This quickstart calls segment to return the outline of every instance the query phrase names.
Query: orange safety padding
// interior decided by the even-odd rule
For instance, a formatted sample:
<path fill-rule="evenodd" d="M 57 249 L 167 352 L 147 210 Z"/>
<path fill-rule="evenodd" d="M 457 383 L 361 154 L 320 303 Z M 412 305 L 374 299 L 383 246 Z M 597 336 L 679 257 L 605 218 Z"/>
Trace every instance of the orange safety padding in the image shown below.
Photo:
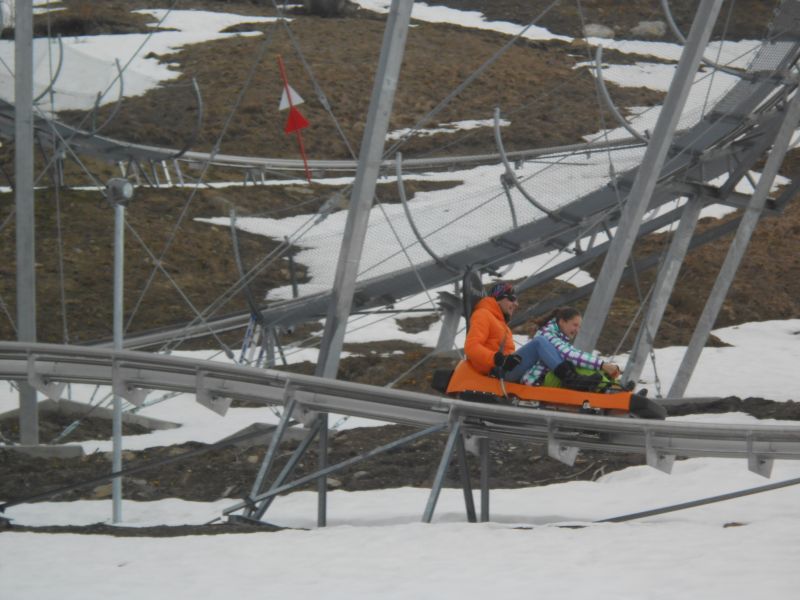
<path fill-rule="evenodd" d="M 629 412 L 632 392 L 624 391 L 609 393 L 597 393 L 573 390 L 562 388 L 539 386 L 530 386 L 517 383 L 504 382 L 507 396 L 515 396 L 521 400 L 534 401 L 550 404 L 581 407 L 587 400 L 592 408 Z M 462 392 L 473 391 L 490 393 L 502 398 L 503 392 L 499 379 L 481 375 L 465 360 L 461 360 L 457 366 L 452 376 L 446 393 L 450 395 L 456 395 Z"/>

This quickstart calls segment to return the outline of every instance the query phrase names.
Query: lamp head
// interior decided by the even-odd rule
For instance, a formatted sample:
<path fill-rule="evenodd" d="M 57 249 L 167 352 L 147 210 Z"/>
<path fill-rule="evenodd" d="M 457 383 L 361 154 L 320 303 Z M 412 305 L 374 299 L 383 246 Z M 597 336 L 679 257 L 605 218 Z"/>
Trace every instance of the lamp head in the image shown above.
<path fill-rule="evenodd" d="M 126 206 L 133 197 L 134 189 L 133 184 L 128 180 L 124 178 L 111 178 L 106 185 L 106 193 L 109 200 L 115 204 Z"/>

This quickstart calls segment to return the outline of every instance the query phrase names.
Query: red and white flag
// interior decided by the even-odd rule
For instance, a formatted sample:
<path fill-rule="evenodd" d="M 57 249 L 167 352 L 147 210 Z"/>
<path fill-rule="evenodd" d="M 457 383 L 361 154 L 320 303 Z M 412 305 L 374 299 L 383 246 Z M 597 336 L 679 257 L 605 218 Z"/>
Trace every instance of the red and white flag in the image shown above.
<path fill-rule="evenodd" d="M 296 135 L 304 165 L 305 174 L 308 181 L 311 182 L 311 176 L 301 134 L 301 130 L 309 126 L 309 122 L 296 107 L 304 102 L 303 98 L 289 85 L 282 57 L 278 56 L 278 63 L 283 84 L 283 89 L 279 106 L 279 111 L 289 109 L 289 114 L 283 130 L 287 135 L 293 133 Z"/>
<path fill-rule="evenodd" d="M 285 84 L 282 93 L 279 107 L 279 111 L 282 111 L 297 105 L 304 103 L 304 100 L 295 89 L 291 87 L 288 83 L 284 82 Z"/>

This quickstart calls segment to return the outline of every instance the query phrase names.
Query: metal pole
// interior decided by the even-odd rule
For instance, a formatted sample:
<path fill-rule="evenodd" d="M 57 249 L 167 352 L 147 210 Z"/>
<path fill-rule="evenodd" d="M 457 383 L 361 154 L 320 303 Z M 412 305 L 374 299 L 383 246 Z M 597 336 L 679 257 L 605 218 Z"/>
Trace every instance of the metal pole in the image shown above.
<path fill-rule="evenodd" d="M 122 202 L 116 202 L 115 207 L 113 299 L 113 339 L 115 353 L 123 350 L 123 314 L 124 240 L 125 207 Z M 116 388 L 113 399 L 112 437 L 113 441 L 112 454 L 112 472 L 118 472 L 122 470 L 122 399 Z M 122 477 L 117 477 L 112 480 L 112 518 L 114 523 L 122 522 Z"/>
<path fill-rule="evenodd" d="M 489 504 L 490 500 L 489 481 L 490 469 L 489 442 L 488 438 L 481 438 L 479 441 L 480 465 L 481 509 L 480 522 L 488 522 L 490 517 L 490 511 Z"/>
<path fill-rule="evenodd" d="M 269 490 L 275 489 L 283 485 L 287 478 L 293 474 L 294 470 L 299 462 L 305 454 L 319 431 L 319 423 L 317 420 L 308 431 L 305 437 L 284 465 L 281 471 L 272 483 Z M 256 519 L 261 520 L 275 498 L 275 496 L 268 496 L 260 501 L 255 512 L 248 515 Z"/>
<path fill-rule="evenodd" d="M 32 0 L 17 0 L 15 15 L 15 173 L 17 315 L 18 341 L 23 342 L 36 342 L 35 236 L 34 159 L 33 122 L 33 91 Z M 37 393 L 26 381 L 19 381 L 20 412 L 19 416 L 21 445 L 35 445 L 39 444 Z"/>
<path fill-rule="evenodd" d="M 273 463 L 276 452 L 290 421 L 291 421 L 296 401 L 294 397 L 290 397 L 289 401 L 285 404 L 285 408 L 277 427 L 273 432 L 268 447 L 267 451 L 263 459 L 251 490 L 250 496 L 253 497 L 261 492 L 262 484 L 265 477 Z M 245 513 L 247 517 L 251 517 L 258 507 L 253 506 L 248 508 Z M 287 385 L 285 396 L 286 397 L 292 393 Z"/>
<path fill-rule="evenodd" d="M 461 434 L 462 419 L 456 419 L 453 424 L 435 475 L 434 479 L 422 519 L 426 524 L 431 522 L 440 493 L 445 480 L 447 469 L 451 460 L 453 451 L 457 441 Z"/>
<path fill-rule="evenodd" d="M 760 219 L 770 189 L 787 151 L 795 129 L 800 121 L 800 94 L 796 91 L 788 103 L 784 119 L 750 202 L 745 209 L 736 234 L 698 322 L 669 393 L 669 397 L 682 397 L 687 387 L 692 374 L 742 259 L 745 253 L 751 237 Z"/>
<path fill-rule="evenodd" d="M 583 326 L 576 340 L 576 345 L 588 351 L 595 347 L 636 238 L 640 224 L 650 202 L 656 182 L 666 159 L 678 121 L 721 6 L 723 0 L 702 0 L 696 13 L 692 27 L 649 144 L 646 150 L 620 219 L 616 233 L 610 244 L 609 249 L 583 320 Z"/>
<path fill-rule="evenodd" d="M 393 0 L 388 17 L 364 135 L 341 248 L 319 356 L 315 374 L 322 377 L 336 378 L 347 321 L 352 305 L 352 299 L 377 179 L 379 172 L 389 121 L 404 51 L 413 0 Z M 320 477 L 318 484 L 318 523 L 324 527 L 326 506 L 325 498 L 327 483 L 324 477 Z M 327 436 L 320 432 L 320 466 L 324 469 L 327 453 Z M 320 419 L 327 432 L 327 415 L 318 415 Z"/>
<path fill-rule="evenodd" d="M 352 299 L 382 155 L 404 50 L 413 0 L 393 0 L 388 18 L 365 131 L 360 152 L 358 168 L 350 199 L 350 204 L 335 276 L 332 301 L 329 306 L 316 375 L 331 378 L 336 378 L 347 320 L 352 306 Z"/>
<path fill-rule="evenodd" d="M 656 279 L 652 298 L 630 354 L 623 378 L 625 382 L 637 380 L 641 374 L 646 358 L 652 349 L 658 329 L 682 264 L 689 247 L 703 203 L 698 196 L 692 196 L 688 201 L 682 212 L 680 221 L 672 239 L 669 249 Z"/>
<path fill-rule="evenodd" d="M 473 523 L 477 522 L 474 500 L 473 496 L 469 470 L 467 462 L 465 445 L 463 436 L 459 436 L 457 443 L 457 454 L 459 465 L 460 475 L 462 482 L 462 488 L 465 502 L 465 506 L 468 522 Z"/>
<path fill-rule="evenodd" d="M 439 292 L 439 304 L 442 314 L 442 324 L 436 347 L 434 351 L 436 354 L 450 352 L 454 347 L 454 341 L 458 331 L 462 314 L 463 303 L 461 299 L 454 295 L 448 292 Z"/>
<path fill-rule="evenodd" d="M 318 470 L 323 471 L 329 466 L 328 457 L 328 435 L 329 419 L 327 413 L 320 413 L 317 418 L 319 424 L 318 443 Z M 327 523 L 327 478 L 324 474 L 317 479 L 318 507 L 317 523 L 318 527 L 325 527 Z"/>

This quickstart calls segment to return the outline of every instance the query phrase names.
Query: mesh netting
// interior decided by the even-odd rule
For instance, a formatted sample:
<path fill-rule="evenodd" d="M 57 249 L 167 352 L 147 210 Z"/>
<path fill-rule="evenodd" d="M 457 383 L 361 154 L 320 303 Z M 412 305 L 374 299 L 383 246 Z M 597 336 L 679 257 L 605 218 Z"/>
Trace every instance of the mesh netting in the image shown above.
<path fill-rule="evenodd" d="M 512 187 L 507 194 L 500 181 L 505 168 L 500 164 L 426 177 L 456 182 L 450 189 L 419 193 L 407 204 L 418 232 L 435 255 L 444 258 L 486 242 L 516 228 L 533 223 L 548 216 Z M 542 157 L 514 167 L 516 176 L 530 196 L 548 212 L 560 209 L 609 184 L 611 172 L 621 174 L 636 168 L 642 160 L 644 147 L 624 148 L 577 152 L 569 155 Z M 372 208 L 358 278 L 360 282 L 431 263 L 433 259 L 417 238 L 401 204 L 383 204 Z M 713 110 L 716 115 L 731 114 L 739 102 L 753 92 L 759 81 L 747 81 L 722 72 L 705 69 L 697 74 L 679 124 L 679 131 L 702 125 L 701 120 Z M 331 289 L 347 215 L 342 211 L 329 217 L 303 237 L 299 244 L 304 248 L 295 258 L 309 267 L 313 284 L 304 286 L 304 294 Z M 795 58 L 797 44 L 783 32 L 761 45 L 737 46 L 735 60 L 748 65 L 748 73 L 756 74 L 782 67 Z M 641 131 L 653 131 L 659 111 L 652 108 L 632 119 L 631 124 Z M 301 222 L 299 217 L 295 224 L 287 219 L 267 225 L 267 235 L 283 235 Z M 628 134 L 621 129 L 595 135 L 596 140 L 619 138 Z M 788 2 L 792 9 L 796 9 L 797 2 Z M 775 82 L 775 94 L 781 85 Z"/>

